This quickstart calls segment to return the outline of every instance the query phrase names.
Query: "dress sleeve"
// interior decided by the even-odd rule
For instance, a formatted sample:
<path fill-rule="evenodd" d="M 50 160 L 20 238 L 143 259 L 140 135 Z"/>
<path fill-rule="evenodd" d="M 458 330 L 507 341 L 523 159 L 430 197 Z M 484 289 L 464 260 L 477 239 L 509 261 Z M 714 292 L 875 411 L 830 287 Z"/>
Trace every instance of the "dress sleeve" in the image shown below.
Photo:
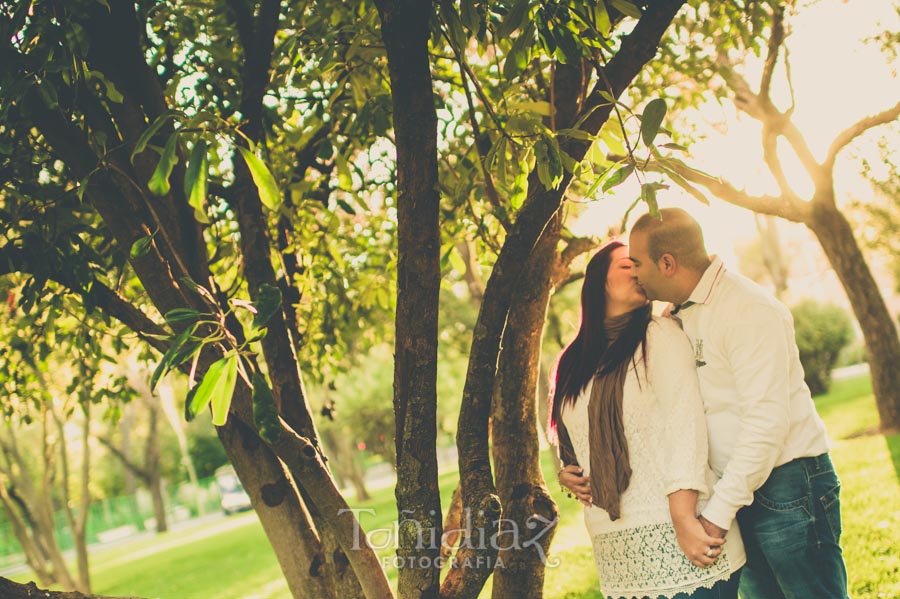
<path fill-rule="evenodd" d="M 653 321 L 648 328 L 647 371 L 650 385 L 657 400 L 662 420 L 661 451 L 657 452 L 659 467 L 662 475 L 666 495 L 682 489 L 695 490 L 707 495 L 708 443 L 705 415 L 690 340 L 672 318 L 660 318 Z"/>

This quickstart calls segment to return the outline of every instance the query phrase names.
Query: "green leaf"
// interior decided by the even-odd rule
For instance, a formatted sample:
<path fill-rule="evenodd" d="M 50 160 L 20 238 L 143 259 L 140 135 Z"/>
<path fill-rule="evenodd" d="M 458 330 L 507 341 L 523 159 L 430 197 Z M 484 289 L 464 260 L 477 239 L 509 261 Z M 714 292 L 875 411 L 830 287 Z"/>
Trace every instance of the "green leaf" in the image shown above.
<path fill-rule="evenodd" d="M 597 0 L 594 10 L 594 16 L 597 30 L 603 38 L 609 38 L 611 27 L 611 22 L 604 0 Z"/>
<path fill-rule="evenodd" d="M 154 390 L 160 378 L 174 366 L 175 359 L 182 347 L 193 333 L 198 325 L 194 325 L 187 327 L 178 334 L 174 339 L 171 345 L 166 352 L 152 375 L 149 383 L 151 392 Z"/>
<path fill-rule="evenodd" d="M 262 439 L 272 445 L 280 440 L 281 430 L 275 398 L 264 376 L 258 372 L 254 372 L 252 378 L 253 391 L 252 396 L 252 407 L 254 423 Z"/>
<path fill-rule="evenodd" d="M 510 81 L 518 77 L 527 64 L 530 49 L 533 38 L 533 31 L 529 25 L 514 41 L 504 60 L 503 71 L 504 78 Z"/>
<path fill-rule="evenodd" d="M 677 151 L 686 152 L 689 150 L 684 146 L 673 142 L 669 142 L 661 145 L 658 147 Z"/>
<path fill-rule="evenodd" d="M 171 325 L 195 321 L 200 317 L 201 313 L 195 309 L 183 308 L 176 308 L 165 313 L 164 320 Z"/>
<path fill-rule="evenodd" d="M 178 134 L 176 131 L 169 138 L 163 150 L 156 168 L 148 184 L 148 188 L 154 195 L 163 196 L 169 193 L 170 189 L 169 179 L 172 171 L 178 160 L 176 153 Z"/>
<path fill-rule="evenodd" d="M 642 14 L 639 8 L 631 2 L 627 0 L 609 0 L 612 7 L 627 16 L 637 19 L 641 18 Z"/>
<path fill-rule="evenodd" d="M 357 214 L 356 212 L 350 204 L 344 200 L 338 198 L 337 202 L 338 206 L 348 214 L 352 216 Z"/>
<path fill-rule="evenodd" d="M 517 0 L 510 10 L 507 13 L 496 30 L 496 35 L 497 39 L 506 39 L 525 22 L 529 10 L 530 0 Z"/>
<path fill-rule="evenodd" d="M 180 278 L 179 281 L 192 291 L 204 298 L 209 303 L 214 306 L 217 306 L 215 299 L 210 291 L 206 288 L 198 284 L 189 277 L 185 276 Z"/>
<path fill-rule="evenodd" d="M 274 177 L 271 172 L 262 160 L 253 153 L 247 149 L 239 146 L 238 148 L 247 165 L 253 180 L 258 189 L 260 200 L 264 206 L 273 211 L 277 210 L 283 200 Z"/>
<path fill-rule="evenodd" d="M 151 139 L 167 121 L 177 115 L 179 113 L 170 110 L 159 116 L 141 135 L 137 141 L 130 157 L 131 161 L 133 164 L 135 156 L 139 154 L 144 150 Z"/>
<path fill-rule="evenodd" d="M 222 426 L 227 418 L 227 414 L 236 381 L 238 355 L 232 352 L 212 364 L 204 375 L 200 383 L 189 392 L 186 404 L 186 418 L 191 420 L 212 402 L 213 414 L 213 423 L 218 426 Z"/>
<path fill-rule="evenodd" d="M 546 101 L 524 101 L 526 102 L 509 103 L 509 111 L 519 111 L 530 112 L 542 115 L 543 116 L 550 116 L 552 112 L 552 107 L 550 103 Z"/>
<path fill-rule="evenodd" d="M 641 189 L 641 198 L 648 206 L 650 214 L 655 218 L 659 218 L 659 209 L 656 196 L 656 186 L 651 183 L 643 183 Z"/>
<path fill-rule="evenodd" d="M 645 145 L 650 146 L 658 134 L 660 126 L 667 110 L 665 101 L 659 98 L 656 98 L 648 103 L 642 116 L 641 123 L 641 135 Z"/>
<path fill-rule="evenodd" d="M 134 241 L 130 249 L 129 255 L 131 259 L 136 259 L 144 256 L 150 251 L 154 235 L 152 234 L 141 238 Z"/>
<path fill-rule="evenodd" d="M 207 141 L 201 138 L 195 143 L 190 156 L 184 182 L 184 192 L 189 204 L 194 210 L 195 219 L 199 222 L 206 224 L 210 222 L 205 210 L 208 188 L 208 166 Z"/>
<path fill-rule="evenodd" d="M 38 91 L 44 103 L 49 109 L 53 110 L 57 108 L 59 104 L 58 101 L 58 96 L 55 88 L 47 78 L 45 78 L 38 84 Z"/>
<path fill-rule="evenodd" d="M 610 189 L 624 182 L 632 173 L 635 169 L 634 163 L 629 163 L 616 171 L 605 180 L 602 188 L 603 192 L 607 192 Z"/>
<path fill-rule="evenodd" d="M 573 128 L 568 128 L 564 129 L 561 129 L 557 131 L 558 134 L 566 137 L 587 141 L 594 141 L 595 137 L 587 131 L 581 129 Z"/>
<path fill-rule="evenodd" d="M 252 323 L 252 327 L 257 329 L 265 326 L 273 315 L 282 308 L 282 294 L 279 288 L 266 284 L 261 284 L 257 297 L 254 303 L 257 312 Z"/>
<path fill-rule="evenodd" d="M 225 376 L 224 381 L 219 380 L 211 397 L 212 423 L 217 426 L 222 426 L 226 423 L 229 409 L 232 401 L 237 378 L 238 356 L 235 352 L 224 358 L 226 361 Z"/>
<path fill-rule="evenodd" d="M 441 11 L 443 19 L 446 25 L 448 37 L 457 49 L 462 50 L 467 46 L 467 37 L 464 30 L 459 16 L 455 9 L 453 3 L 447 2 L 443 2 Z"/>

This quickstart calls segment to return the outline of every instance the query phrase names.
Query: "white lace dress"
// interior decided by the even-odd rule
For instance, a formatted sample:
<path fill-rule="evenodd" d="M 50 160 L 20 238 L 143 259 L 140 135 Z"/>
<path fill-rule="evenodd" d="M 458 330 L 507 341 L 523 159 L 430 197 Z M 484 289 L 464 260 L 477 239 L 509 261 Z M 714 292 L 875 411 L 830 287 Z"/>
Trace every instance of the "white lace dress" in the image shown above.
<path fill-rule="evenodd" d="M 607 512 L 595 506 L 584 508 L 585 523 L 591 538 L 602 590 L 608 599 L 670 598 L 679 593 L 689 593 L 727 578 L 746 562 L 737 524 L 728 532 L 724 552 L 716 564 L 708 568 L 699 568 L 691 564 L 678 545 L 669 510 L 667 495 L 680 489 L 700 490 L 699 512 L 716 480 L 707 463 L 707 442 L 706 421 L 700 396 L 691 345 L 687 337 L 672 319 L 662 318 L 652 320 L 647 331 L 647 368 L 645 373 L 639 348 L 635 356 L 637 368 L 631 367 L 625 378 L 623 398 L 624 425 L 632 474 L 629 486 L 621 497 L 621 518 L 612 522 Z M 587 410 L 591 389 L 590 383 L 573 406 L 567 405 L 561 414 L 580 465 L 590 475 L 588 414 Z"/>

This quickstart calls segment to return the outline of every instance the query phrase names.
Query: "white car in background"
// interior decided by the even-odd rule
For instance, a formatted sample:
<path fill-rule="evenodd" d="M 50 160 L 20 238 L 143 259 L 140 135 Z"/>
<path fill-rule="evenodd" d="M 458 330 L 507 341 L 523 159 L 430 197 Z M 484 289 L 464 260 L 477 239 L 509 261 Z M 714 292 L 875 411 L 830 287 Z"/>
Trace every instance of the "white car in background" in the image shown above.
<path fill-rule="evenodd" d="M 252 505 L 249 497 L 244 489 L 233 468 L 229 465 L 218 468 L 215 474 L 216 480 L 221 496 L 221 506 L 225 514 L 228 515 L 252 509 Z"/>

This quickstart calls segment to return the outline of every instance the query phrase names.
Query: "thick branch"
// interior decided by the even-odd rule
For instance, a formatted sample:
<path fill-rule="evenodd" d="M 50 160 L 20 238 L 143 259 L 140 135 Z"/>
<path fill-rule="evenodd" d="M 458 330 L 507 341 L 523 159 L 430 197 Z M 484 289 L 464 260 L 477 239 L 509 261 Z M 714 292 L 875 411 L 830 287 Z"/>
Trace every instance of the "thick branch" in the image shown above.
<path fill-rule="evenodd" d="M 779 196 L 752 196 L 744 191 L 738 189 L 728 182 L 675 163 L 669 163 L 667 167 L 691 183 L 703 186 L 714 195 L 731 204 L 756 212 L 780 217 L 793 222 L 807 223 L 811 214 L 810 204 L 802 200 Z M 658 165 L 651 164 L 649 168 L 653 170 L 658 170 Z"/>
<path fill-rule="evenodd" d="M 249 44 L 244 47 L 245 59 L 242 71 L 242 91 L 240 110 L 246 123 L 244 131 L 250 138 L 256 141 L 260 140 L 262 135 L 262 100 L 270 78 L 270 65 L 278 24 L 280 4 L 279 0 L 264 0 L 255 23 L 253 34 Z M 242 40 L 247 32 L 242 31 Z"/>
<path fill-rule="evenodd" d="M 44 590 L 38 588 L 33 582 L 22 584 L 14 582 L 6 578 L 0 577 L 0 597 L 7 599 L 142 599 L 137 597 L 116 597 L 86 594 L 75 591 L 69 592 Z"/>
<path fill-rule="evenodd" d="M 143 340 L 162 353 L 167 352 L 168 344 L 158 337 L 167 336 L 167 331 L 152 321 L 149 317 L 119 294 L 99 281 L 93 281 L 89 289 L 85 291 L 71 276 L 70 272 L 61 271 L 50 273 L 49 277 L 72 292 L 83 295 L 90 304 L 98 307 L 127 326 Z M 16 248 L 8 244 L 0 248 L 0 274 L 7 274 L 13 272 L 30 272 L 28 248 Z"/>
<path fill-rule="evenodd" d="M 795 198 L 797 195 L 790 185 L 785 174 L 780 161 L 777 150 L 778 134 L 769 125 L 763 125 L 762 140 L 764 159 L 769 169 L 776 181 L 783 197 L 788 197 Z"/>
<path fill-rule="evenodd" d="M 598 240 L 592 238 L 579 237 L 569 240 L 565 248 L 559 255 L 551 273 L 551 289 L 555 289 L 570 278 L 572 274 L 570 268 L 571 263 L 574 259 L 583 254 L 592 251 L 599 246 Z"/>
<path fill-rule="evenodd" d="M 768 46 L 768 51 L 761 80 L 759 95 L 769 99 L 770 88 L 775 67 L 777 63 L 779 50 L 783 43 L 785 35 L 784 24 L 784 6 L 778 5 L 774 8 L 773 21 Z"/>
<path fill-rule="evenodd" d="M 833 170 L 834 164 L 837 154 L 857 137 L 861 135 L 870 129 L 880 125 L 886 124 L 897 119 L 900 114 L 900 102 L 897 102 L 894 106 L 882 112 L 864 118 L 855 123 L 840 133 L 834 140 L 829 148 L 823 167 L 830 172 Z"/>

